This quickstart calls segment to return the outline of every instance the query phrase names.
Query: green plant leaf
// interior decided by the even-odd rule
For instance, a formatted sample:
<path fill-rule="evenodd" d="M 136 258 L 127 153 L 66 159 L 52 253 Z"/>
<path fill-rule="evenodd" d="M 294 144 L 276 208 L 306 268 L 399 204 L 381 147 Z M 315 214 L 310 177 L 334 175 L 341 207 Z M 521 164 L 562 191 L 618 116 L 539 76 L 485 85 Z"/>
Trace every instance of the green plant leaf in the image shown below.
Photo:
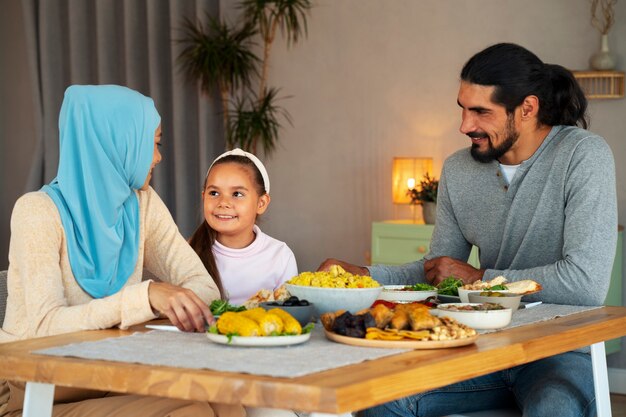
<path fill-rule="evenodd" d="M 252 51 L 255 45 L 254 37 L 258 32 L 254 26 L 247 24 L 237 27 L 229 25 L 212 16 L 207 15 L 207 26 L 199 21 L 195 23 L 188 19 L 184 19 L 182 30 L 184 36 L 176 41 L 185 46 L 178 57 L 177 61 L 191 81 L 200 81 L 202 91 L 209 93 L 215 89 L 225 89 L 231 92 L 241 86 L 249 86 L 254 76 L 258 74 L 259 59 Z"/>
<path fill-rule="evenodd" d="M 248 21 L 258 26 L 260 32 L 265 40 L 270 36 L 271 29 L 274 24 L 278 25 L 283 35 L 287 40 L 288 45 L 297 43 L 300 37 L 306 36 L 308 31 L 307 22 L 307 15 L 312 7 L 312 2 L 309 0 L 243 0 L 238 7 L 243 10 L 243 14 Z"/>
<path fill-rule="evenodd" d="M 291 125 L 291 118 L 288 112 L 283 108 L 276 105 L 278 89 L 270 88 L 259 102 L 249 97 L 236 100 L 234 106 L 229 124 L 227 142 L 230 147 L 239 147 L 254 153 L 258 144 L 262 147 L 266 155 L 270 155 L 275 148 L 278 141 L 279 131 L 282 127 L 280 119 L 284 119 Z"/>
<path fill-rule="evenodd" d="M 424 178 L 419 182 L 419 186 L 415 188 L 407 190 L 407 194 L 411 199 L 411 204 L 420 204 L 424 202 L 436 202 L 437 198 L 439 181 L 434 178 L 435 177 L 430 177 L 428 173 L 425 173 Z"/>

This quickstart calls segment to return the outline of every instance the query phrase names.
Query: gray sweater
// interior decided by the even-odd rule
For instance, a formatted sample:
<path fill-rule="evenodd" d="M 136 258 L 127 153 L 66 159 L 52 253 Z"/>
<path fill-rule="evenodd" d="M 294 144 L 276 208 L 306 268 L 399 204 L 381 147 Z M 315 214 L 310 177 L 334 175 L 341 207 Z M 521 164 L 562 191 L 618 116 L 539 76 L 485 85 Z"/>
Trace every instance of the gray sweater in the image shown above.
<path fill-rule="evenodd" d="M 444 256 L 467 261 L 472 244 L 478 247 L 481 267 L 486 269 L 483 281 L 503 274 L 509 281 L 532 279 L 543 285 L 543 291 L 526 297 L 527 301 L 540 300 L 549 303 L 580 305 L 602 305 L 607 294 L 616 247 L 617 233 L 617 208 L 614 160 L 610 149 L 604 139 L 583 129 L 569 126 L 555 126 L 532 157 L 521 163 L 508 186 L 500 171 L 499 162 L 479 163 L 472 158 L 468 148 L 456 152 L 445 161 L 440 180 L 437 209 L 437 219 L 427 259 Z M 424 282 L 423 260 L 397 266 L 374 265 L 369 267 L 372 277 L 384 284 L 398 284 Z"/>

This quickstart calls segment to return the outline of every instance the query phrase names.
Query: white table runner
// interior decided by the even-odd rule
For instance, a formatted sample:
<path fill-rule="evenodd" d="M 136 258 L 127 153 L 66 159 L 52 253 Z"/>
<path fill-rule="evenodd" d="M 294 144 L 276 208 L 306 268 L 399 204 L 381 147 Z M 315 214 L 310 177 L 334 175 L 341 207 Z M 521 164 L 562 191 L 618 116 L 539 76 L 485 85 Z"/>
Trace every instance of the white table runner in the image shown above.
<path fill-rule="evenodd" d="M 282 377 L 296 377 L 409 351 L 406 349 L 387 349 L 358 347 L 331 342 L 325 338 L 319 322 L 309 341 L 303 344 L 283 347 L 240 347 L 220 345 L 210 342 L 204 334 L 163 331 L 158 330 L 121 337 L 105 339 L 99 341 L 78 343 L 35 351 L 34 353 L 55 356 L 67 356 L 98 360 L 104 360 L 160 366 L 167 366 L 194 369 L 209 369 L 218 371 L 235 372 Z M 543 304 L 532 308 L 517 311 L 509 328 L 530 324 L 597 308 Z"/>

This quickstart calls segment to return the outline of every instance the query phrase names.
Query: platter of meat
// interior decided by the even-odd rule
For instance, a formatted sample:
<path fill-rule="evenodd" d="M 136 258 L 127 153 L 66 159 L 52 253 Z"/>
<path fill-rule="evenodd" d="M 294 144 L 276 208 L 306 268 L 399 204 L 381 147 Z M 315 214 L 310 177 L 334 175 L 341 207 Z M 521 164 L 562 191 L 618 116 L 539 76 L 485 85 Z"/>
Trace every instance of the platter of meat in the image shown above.
<path fill-rule="evenodd" d="M 354 314 L 340 310 L 333 313 L 325 313 L 321 317 L 327 339 L 337 342 L 358 346 L 388 348 L 428 349 L 448 348 L 468 345 L 474 343 L 478 336 L 475 330 L 448 317 L 438 317 L 431 315 L 428 306 L 418 303 L 398 304 L 391 308 L 384 304 L 378 304 L 371 308 Z"/>
<path fill-rule="evenodd" d="M 328 339 L 335 342 L 356 346 L 367 347 L 406 349 L 435 349 L 456 347 L 469 345 L 474 343 L 478 337 L 478 334 L 460 339 L 446 340 L 439 341 L 402 339 L 403 340 L 376 340 L 350 337 L 341 335 L 325 330 L 325 334 Z"/>

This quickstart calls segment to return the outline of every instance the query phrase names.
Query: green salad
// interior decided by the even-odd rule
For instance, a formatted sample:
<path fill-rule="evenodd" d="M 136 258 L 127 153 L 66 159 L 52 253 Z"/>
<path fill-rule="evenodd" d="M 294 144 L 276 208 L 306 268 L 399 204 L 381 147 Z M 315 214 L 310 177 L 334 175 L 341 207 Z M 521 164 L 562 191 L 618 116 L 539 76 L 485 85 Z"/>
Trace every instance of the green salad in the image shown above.
<path fill-rule="evenodd" d="M 429 291 L 434 290 L 437 288 L 429 284 L 423 283 L 416 283 L 416 284 L 408 286 L 406 286 L 402 289 L 405 291 Z"/>
<path fill-rule="evenodd" d="M 508 290 L 508 288 L 503 284 L 499 284 L 501 285 L 497 285 L 490 287 L 488 287 L 484 290 L 491 291 L 499 291 Z"/>
<path fill-rule="evenodd" d="M 464 285 L 463 281 L 450 276 L 442 281 L 437 285 L 438 294 L 447 295 L 458 296 L 458 288 Z"/>
<path fill-rule="evenodd" d="M 245 311 L 247 309 L 243 306 L 238 306 L 229 304 L 227 300 L 218 299 L 213 301 L 212 301 L 209 307 L 211 312 L 214 316 L 216 315 L 220 315 L 228 311 L 235 312 Z"/>

